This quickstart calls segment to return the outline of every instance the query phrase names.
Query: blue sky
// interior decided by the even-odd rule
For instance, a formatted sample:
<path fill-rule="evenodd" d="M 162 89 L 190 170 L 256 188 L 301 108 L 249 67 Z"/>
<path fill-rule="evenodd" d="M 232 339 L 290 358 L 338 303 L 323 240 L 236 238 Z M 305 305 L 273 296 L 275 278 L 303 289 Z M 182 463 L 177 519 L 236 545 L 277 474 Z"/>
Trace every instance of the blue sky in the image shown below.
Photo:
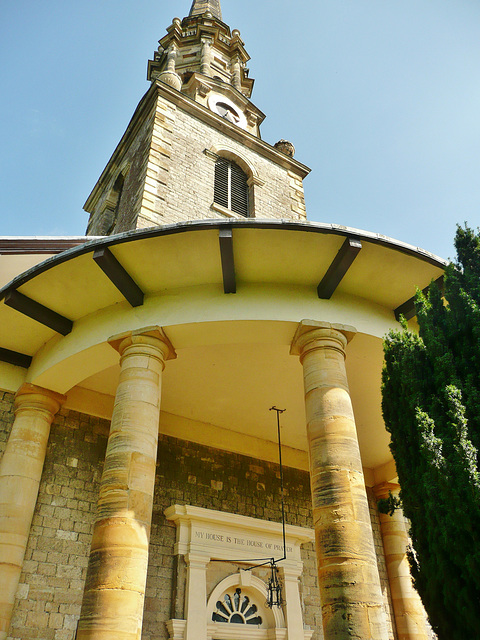
<path fill-rule="evenodd" d="M 313 169 L 305 184 L 309 220 L 338 223 L 384 234 L 426 249 L 443 257 L 454 257 L 453 240 L 456 222 L 480 226 L 480 3 L 474 0 L 307 0 L 293 3 L 282 0 L 222 0 L 223 18 L 233 28 L 239 28 L 251 58 L 251 76 L 256 79 L 253 101 L 267 114 L 261 136 L 271 144 L 284 137 L 296 144 L 296 158 Z M 147 87 L 146 64 L 173 17 L 187 15 L 191 0 L 83 0 L 79 3 L 56 0 L 4 0 L 0 4 L 0 128 L 2 147 L 0 158 L 0 235 L 83 235 L 87 221 L 83 205 Z"/>

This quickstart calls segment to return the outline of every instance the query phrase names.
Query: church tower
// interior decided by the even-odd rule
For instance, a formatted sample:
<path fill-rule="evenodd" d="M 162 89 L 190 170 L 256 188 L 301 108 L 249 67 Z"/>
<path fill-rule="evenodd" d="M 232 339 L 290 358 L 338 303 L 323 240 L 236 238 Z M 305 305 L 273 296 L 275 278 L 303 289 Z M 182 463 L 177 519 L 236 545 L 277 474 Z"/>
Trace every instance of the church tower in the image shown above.
<path fill-rule="evenodd" d="M 224 24 L 219 0 L 194 0 L 187 18 L 174 20 L 148 67 L 149 87 L 87 202 L 89 238 L 0 238 L 0 314 L 0 594 L 0 640 L 35 638 L 39 640 L 295 640 L 433 640 L 408 571 L 408 534 L 402 513 L 379 517 L 375 502 L 401 490 L 381 411 L 380 385 L 385 334 L 399 327 L 397 319 L 415 317 L 415 290 L 443 277 L 445 263 L 428 252 L 377 234 L 330 223 L 306 222 L 302 182 L 309 169 L 293 158 L 293 146 L 284 140 L 272 146 L 259 136 L 264 115 L 251 101 L 253 82 L 246 67 L 249 59 L 238 31 Z"/>
<path fill-rule="evenodd" d="M 148 79 L 152 84 L 139 104 L 121 140 L 85 204 L 85 210 L 90 214 L 87 235 L 110 235 L 126 231 L 194 220 L 235 218 L 280 219 L 302 222 L 306 217 L 302 180 L 310 170 L 293 158 L 294 146 L 283 139 L 273 146 L 260 139 L 260 125 L 266 116 L 250 101 L 254 82 L 246 65 L 249 59 L 238 29 L 231 30 L 222 20 L 220 0 L 194 0 L 187 18 L 174 18 L 148 66 Z"/>

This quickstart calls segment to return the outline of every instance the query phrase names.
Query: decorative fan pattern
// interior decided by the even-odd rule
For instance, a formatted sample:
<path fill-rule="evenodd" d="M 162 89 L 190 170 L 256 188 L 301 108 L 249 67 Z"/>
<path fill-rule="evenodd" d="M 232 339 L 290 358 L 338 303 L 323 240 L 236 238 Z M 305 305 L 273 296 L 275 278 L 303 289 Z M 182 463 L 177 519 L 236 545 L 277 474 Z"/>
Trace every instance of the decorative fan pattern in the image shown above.
<path fill-rule="evenodd" d="M 249 597 L 241 594 L 241 589 L 238 587 L 233 595 L 226 593 L 223 598 L 223 602 L 219 600 L 216 604 L 217 609 L 212 616 L 212 620 L 216 622 L 258 625 L 262 625 L 262 618 L 257 615 L 257 606 L 251 603 Z"/>

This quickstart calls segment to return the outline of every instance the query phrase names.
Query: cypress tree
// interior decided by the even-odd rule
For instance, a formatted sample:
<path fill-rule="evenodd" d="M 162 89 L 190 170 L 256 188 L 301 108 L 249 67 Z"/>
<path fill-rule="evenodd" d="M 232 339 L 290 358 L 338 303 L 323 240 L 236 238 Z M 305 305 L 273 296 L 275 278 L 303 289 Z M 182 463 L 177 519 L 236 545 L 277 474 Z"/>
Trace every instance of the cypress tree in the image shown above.
<path fill-rule="evenodd" d="M 464 640 L 480 637 L 480 480 L 478 452 L 480 448 L 480 236 L 467 227 L 458 227 L 455 241 L 457 261 L 446 267 L 444 294 L 433 282 L 426 296 L 418 291 L 416 301 L 419 336 L 409 331 L 404 323 L 402 332 L 389 332 L 384 344 L 385 358 L 382 389 L 382 406 L 386 427 L 391 435 L 390 447 L 396 463 L 404 512 L 411 524 L 412 547 L 409 557 L 414 583 L 439 640 Z"/>

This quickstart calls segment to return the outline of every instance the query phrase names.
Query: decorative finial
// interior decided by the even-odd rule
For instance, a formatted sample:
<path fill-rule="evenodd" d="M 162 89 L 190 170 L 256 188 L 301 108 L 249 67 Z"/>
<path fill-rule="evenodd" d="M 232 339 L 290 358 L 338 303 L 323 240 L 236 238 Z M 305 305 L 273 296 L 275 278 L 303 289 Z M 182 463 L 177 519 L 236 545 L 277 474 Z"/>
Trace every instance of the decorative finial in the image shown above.
<path fill-rule="evenodd" d="M 274 144 L 274 148 L 275 148 L 279 151 L 290 157 L 293 157 L 295 153 L 295 148 L 293 144 L 287 140 L 283 139 L 280 140 Z"/>

